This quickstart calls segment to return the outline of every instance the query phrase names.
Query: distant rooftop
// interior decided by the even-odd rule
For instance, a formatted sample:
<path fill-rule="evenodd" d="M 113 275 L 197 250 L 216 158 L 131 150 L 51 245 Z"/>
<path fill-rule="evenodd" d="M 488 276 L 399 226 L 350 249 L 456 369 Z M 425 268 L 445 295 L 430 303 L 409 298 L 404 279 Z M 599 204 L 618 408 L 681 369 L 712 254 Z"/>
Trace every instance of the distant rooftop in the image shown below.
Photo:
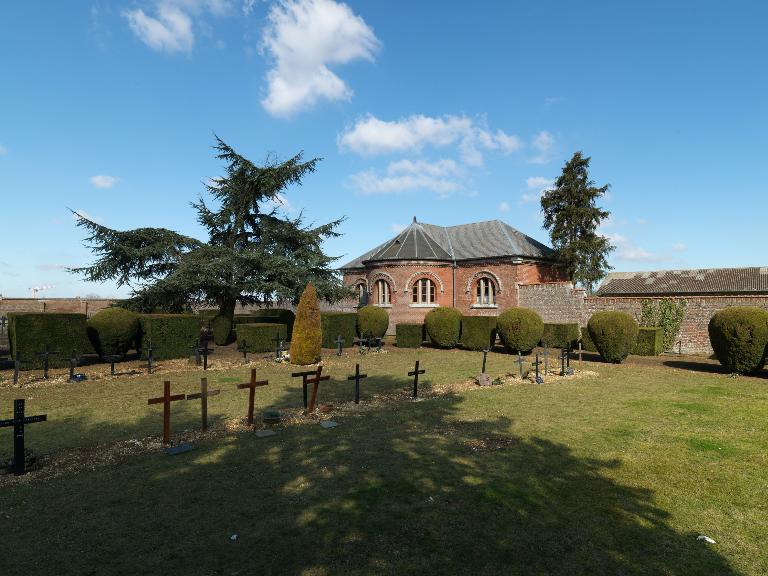
<path fill-rule="evenodd" d="M 609 273 L 596 292 L 598 296 L 655 295 L 739 294 L 768 294 L 768 267 L 747 267 L 743 268 L 724 268 L 658 271 L 648 272 L 619 272 Z"/>
<path fill-rule="evenodd" d="M 443 261 L 449 262 L 490 258 L 509 257 L 550 260 L 555 256 L 552 249 L 513 228 L 500 220 L 495 220 L 445 227 L 418 222 L 414 216 L 413 222 L 394 238 L 340 267 L 342 269 L 359 268 L 370 262 L 387 261 L 420 260 Z"/>

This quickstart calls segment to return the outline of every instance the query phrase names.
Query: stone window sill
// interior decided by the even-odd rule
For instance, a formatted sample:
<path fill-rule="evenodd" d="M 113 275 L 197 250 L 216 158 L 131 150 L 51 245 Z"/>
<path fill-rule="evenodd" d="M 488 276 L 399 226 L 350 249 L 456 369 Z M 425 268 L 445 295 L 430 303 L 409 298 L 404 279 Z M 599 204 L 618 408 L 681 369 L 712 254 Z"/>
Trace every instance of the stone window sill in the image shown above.
<path fill-rule="evenodd" d="M 472 309 L 497 309 L 499 305 L 493 304 L 473 304 L 469 307 Z"/>
<path fill-rule="evenodd" d="M 375 306 L 383 308 L 392 308 L 392 304 L 380 304 L 376 303 L 378 304 L 374 304 Z"/>
<path fill-rule="evenodd" d="M 435 308 L 439 307 L 439 305 L 435 303 L 413 303 L 409 304 L 410 309 L 411 308 Z"/>

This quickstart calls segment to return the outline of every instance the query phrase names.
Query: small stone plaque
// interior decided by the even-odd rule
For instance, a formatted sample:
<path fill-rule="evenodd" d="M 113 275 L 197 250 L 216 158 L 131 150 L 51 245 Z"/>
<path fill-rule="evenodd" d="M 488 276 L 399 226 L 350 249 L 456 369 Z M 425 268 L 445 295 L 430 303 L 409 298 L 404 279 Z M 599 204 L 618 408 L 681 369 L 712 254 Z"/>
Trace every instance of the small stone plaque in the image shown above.
<path fill-rule="evenodd" d="M 481 386 L 490 386 L 491 384 L 491 380 L 488 374 L 486 373 L 481 373 L 477 378 L 478 384 Z"/>
<path fill-rule="evenodd" d="M 327 420 L 329 421 L 324 421 L 320 423 L 320 426 L 326 429 L 334 428 L 338 426 L 338 423 L 332 420 Z"/>
<path fill-rule="evenodd" d="M 273 430 L 266 429 L 262 430 L 259 430 L 255 432 L 255 434 L 258 438 L 262 438 L 271 437 L 276 435 L 276 432 Z"/>
<path fill-rule="evenodd" d="M 176 446 L 166 448 L 164 452 L 168 455 L 175 455 L 186 452 L 192 451 L 195 447 L 189 443 L 183 443 Z"/>

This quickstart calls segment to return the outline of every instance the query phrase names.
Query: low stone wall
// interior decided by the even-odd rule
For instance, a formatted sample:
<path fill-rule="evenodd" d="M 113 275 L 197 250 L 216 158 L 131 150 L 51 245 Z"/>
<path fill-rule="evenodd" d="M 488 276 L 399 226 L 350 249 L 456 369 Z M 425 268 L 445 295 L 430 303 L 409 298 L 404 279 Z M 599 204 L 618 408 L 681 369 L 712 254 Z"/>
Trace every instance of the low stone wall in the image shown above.
<path fill-rule="evenodd" d="M 585 326 L 594 312 L 605 310 L 614 310 L 626 312 L 632 315 L 639 321 L 642 313 L 642 302 L 648 300 L 659 300 L 667 297 L 605 297 L 587 296 L 583 290 L 574 288 L 570 283 L 544 283 L 518 286 L 518 299 L 520 306 L 532 309 L 541 315 L 545 322 L 578 322 L 580 326 Z M 711 318 L 717 311 L 734 306 L 753 306 L 768 310 L 768 295 L 714 296 L 689 296 L 682 299 L 688 301 L 680 332 L 675 340 L 681 342 L 682 353 L 693 354 L 712 354 L 708 333 L 708 324 Z"/>
<path fill-rule="evenodd" d="M 0 297 L 0 316 L 4 316 L 10 312 L 45 312 L 68 313 L 80 313 L 85 314 L 89 317 L 100 310 L 109 306 L 115 301 L 111 299 L 56 298 L 4 298 Z"/>

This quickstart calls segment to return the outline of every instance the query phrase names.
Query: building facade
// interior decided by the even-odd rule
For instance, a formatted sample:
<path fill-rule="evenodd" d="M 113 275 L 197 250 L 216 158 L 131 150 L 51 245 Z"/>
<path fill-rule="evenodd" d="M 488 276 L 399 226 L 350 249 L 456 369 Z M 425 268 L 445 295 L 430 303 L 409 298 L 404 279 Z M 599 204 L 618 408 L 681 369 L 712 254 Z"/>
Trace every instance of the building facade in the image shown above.
<path fill-rule="evenodd" d="M 414 219 L 410 226 L 393 238 L 341 267 L 346 285 L 356 290 L 360 304 L 366 303 L 389 309 L 391 332 L 399 322 L 422 322 L 428 311 L 439 306 L 454 307 L 466 315 L 497 315 L 504 309 L 518 305 L 517 286 L 564 280 L 554 264 L 554 254 L 551 249 L 498 220 L 447 227 L 421 223 Z"/>

